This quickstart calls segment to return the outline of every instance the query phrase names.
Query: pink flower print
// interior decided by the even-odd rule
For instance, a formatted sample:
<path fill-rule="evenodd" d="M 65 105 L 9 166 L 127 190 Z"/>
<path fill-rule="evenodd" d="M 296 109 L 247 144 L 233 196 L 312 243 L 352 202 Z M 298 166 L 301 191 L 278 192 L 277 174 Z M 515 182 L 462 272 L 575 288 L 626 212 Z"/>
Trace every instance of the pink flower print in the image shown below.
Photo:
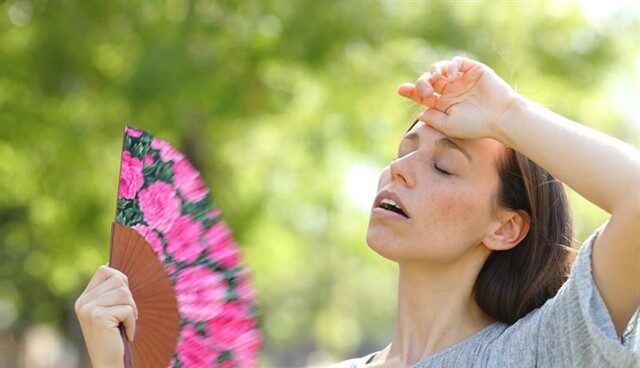
<path fill-rule="evenodd" d="M 176 162 L 182 159 L 184 156 L 174 148 L 166 142 L 156 138 L 154 138 L 151 142 L 150 146 L 155 149 L 159 151 L 160 156 L 161 160 L 166 161 L 172 161 Z"/>
<path fill-rule="evenodd" d="M 184 158 L 174 163 L 173 167 L 174 173 L 174 183 L 184 198 L 193 202 L 197 202 L 203 199 L 206 195 L 208 191 L 199 173 L 186 158 Z"/>
<path fill-rule="evenodd" d="M 237 338 L 234 352 L 234 356 L 237 363 L 237 367 L 243 368 L 248 367 L 256 367 L 260 349 L 261 347 L 261 335 L 259 330 L 254 329 L 240 334 Z"/>
<path fill-rule="evenodd" d="M 144 160 L 144 166 L 146 167 L 152 165 L 155 161 L 154 157 L 150 154 L 146 154 Z"/>
<path fill-rule="evenodd" d="M 180 339 L 176 349 L 177 354 L 184 367 L 210 367 L 214 366 L 214 361 L 217 355 L 208 345 L 206 337 L 199 335 L 196 328 L 190 325 L 187 325 L 181 330 Z"/>
<path fill-rule="evenodd" d="M 123 151 L 121 159 L 121 171 L 119 181 L 119 188 L 118 197 L 121 198 L 133 199 L 144 183 L 144 178 L 142 172 L 142 163 L 137 157 L 132 157 L 130 151 Z"/>
<path fill-rule="evenodd" d="M 216 350 L 233 350 L 237 345 L 237 339 L 239 334 L 245 331 L 249 331 L 257 325 L 253 320 L 248 318 L 248 309 L 246 304 L 241 302 L 231 302 L 223 305 L 221 312 L 216 316 L 209 320 L 207 324 L 207 330 L 210 336 L 209 339 Z"/>
<path fill-rule="evenodd" d="M 144 133 L 141 131 L 130 127 L 126 127 L 125 130 L 126 134 L 132 137 L 137 138 L 139 137 Z"/>
<path fill-rule="evenodd" d="M 236 280 L 235 290 L 239 298 L 244 301 L 251 304 L 257 304 L 258 295 L 253 287 L 249 282 L 249 272 L 246 268 L 236 274 Z"/>
<path fill-rule="evenodd" d="M 199 242 L 199 238 L 202 228 L 201 223 L 194 221 L 188 214 L 177 218 L 170 230 L 165 234 L 168 240 L 167 249 L 173 256 L 175 259 L 185 261 L 192 262 L 196 260 L 199 254 L 203 249 Z"/>
<path fill-rule="evenodd" d="M 207 243 L 209 257 L 213 260 L 219 262 L 223 267 L 230 268 L 236 266 L 239 262 L 239 251 L 232 237 L 232 234 L 230 230 L 222 220 L 212 226 L 205 234 L 205 239 Z"/>
<path fill-rule="evenodd" d="M 201 321 L 207 321 L 220 313 L 227 289 L 227 285 L 224 279 L 220 274 L 209 269 L 205 266 L 186 267 L 177 275 L 175 287 L 180 313 L 184 317 L 194 322 Z"/>
<path fill-rule="evenodd" d="M 176 268 L 175 264 L 171 263 L 169 264 L 165 264 L 165 271 L 167 275 L 167 276 L 171 277 L 176 272 Z"/>
<path fill-rule="evenodd" d="M 140 209 L 143 213 L 144 219 L 150 228 L 154 228 L 164 233 L 170 228 L 175 220 L 178 216 L 180 211 L 180 201 L 176 196 L 170 185 L 161 181 L 160 180 L 141 190 L 138 195 L 139 205 Z"/>
<path fill-rule="evenodd" d="M 146 226 L 140 224 L 132 226 L 138 233 L 144 237 L 158 257 L 161 262 L 163 260 L 163 256 L 162 241 L 154 231 Z"/>
<path fill-rule="evenodd" d="M 207 218 L 212 219 L 214 219 L 220 216 L 221 214 L 221 210 L 218 208 L 213 208 L 207 212 Z"/>

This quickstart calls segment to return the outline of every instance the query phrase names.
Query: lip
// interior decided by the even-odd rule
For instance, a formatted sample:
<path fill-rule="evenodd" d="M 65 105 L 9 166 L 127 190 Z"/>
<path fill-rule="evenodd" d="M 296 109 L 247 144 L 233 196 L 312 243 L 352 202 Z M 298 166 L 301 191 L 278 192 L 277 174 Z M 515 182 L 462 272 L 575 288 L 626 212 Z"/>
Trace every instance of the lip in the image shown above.
<path fill-rule="evenodd" d="M 375 208 L 374 208 L 371 214 L 373 216 L 378 216 L 386 219 L 393 220 L 408 220 L 408 218 L 401 215 L 395 212 L 379 207 Z"/>
<path fill-rule="evenodd" d="M 373 211 L 376 212 L 376 210 L 381 210 L 385 212 L 389 212 L 396 216 L 400 218 L 406 219 L 411 217 L 408 210 L 399 196 L 394 192 L 390 190 L 386 189 L 379 192 L 375 199 L 374 204 Z M 392 211 L 389 211 L 379 207 L 383 200 L 384 199 L 389 199 L 395 202 L 398 207 L 408 216 L 405 217 Z"/>

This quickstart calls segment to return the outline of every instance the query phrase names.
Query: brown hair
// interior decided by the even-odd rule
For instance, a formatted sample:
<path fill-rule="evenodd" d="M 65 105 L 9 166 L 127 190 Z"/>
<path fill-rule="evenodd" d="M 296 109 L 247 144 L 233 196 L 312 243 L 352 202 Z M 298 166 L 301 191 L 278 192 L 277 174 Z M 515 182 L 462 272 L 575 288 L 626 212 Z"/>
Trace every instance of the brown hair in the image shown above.
<path fill-rule="evenodd" d="M 563 184 L 543 168 L 519 152 L 507 147 L 504 152 L 496 161 L 499 178 L 499 187 L 492 200 L 494 205 L 516 211 L 521 210 L 526 212 L 530 219 L 530 227 L 527 234 L 519 244 L 508 250 L 492 252 L 479 272 L 474 288 L 474 296 L 480 308 L 495 319 L 508 324 L 512 324 L 533 310 L 540 307 L 550 298 L 554 297 L 567 279 L 577 251 L 572 248 L 573 236 L 573 221 L 567 196 Z M 409 129 L 416 124 L 417 119 Z"/>
<path fill-rule="evenodd" d="M 526 211 L 530 218 L 530 227 L 528 233 L 518 245 L 506 251 L 493 251 L 485 262 L 476 280 L 474 288 L 474 296 L 480 308 L 496 319 L 508 324 L 513 323 L 535 309 L 540 307 L 550 298 L 554 297 L 567 279 L 577 251 L 572 248 L 573 236 L 573 221 L 566 193 L 562 183 L 543 168 L 522 154 L 507 147 L 497 162 L 499 177 L 499 186 L 494 203 L 503 208 Z"/>

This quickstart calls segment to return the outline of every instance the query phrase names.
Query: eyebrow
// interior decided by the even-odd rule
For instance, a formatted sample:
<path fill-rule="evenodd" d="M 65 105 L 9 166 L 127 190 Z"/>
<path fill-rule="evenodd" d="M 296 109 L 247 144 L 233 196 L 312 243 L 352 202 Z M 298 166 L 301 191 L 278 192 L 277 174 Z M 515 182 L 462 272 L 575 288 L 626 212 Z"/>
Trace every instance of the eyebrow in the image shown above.
<path fill-rule="evenodd" d="M 473 158 L 467 150 L 450 139 L 445 137 L 442 137 L 437 140 L 435 144 L 442 147 L 457 150 L 463 154 L 470 162 L 473 162 Z M 417 132 L 412 132 L 407 134 L 404 138 L 414 141 L 420 141 L 419 136 Z"/>

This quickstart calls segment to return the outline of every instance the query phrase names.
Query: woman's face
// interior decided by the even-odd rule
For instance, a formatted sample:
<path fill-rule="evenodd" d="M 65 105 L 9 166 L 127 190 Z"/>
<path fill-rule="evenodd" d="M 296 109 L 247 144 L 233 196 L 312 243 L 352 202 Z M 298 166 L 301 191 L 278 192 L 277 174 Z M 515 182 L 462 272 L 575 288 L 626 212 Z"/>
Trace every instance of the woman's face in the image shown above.
<path fill-rule="evenodd" d="M 470 140 L 451 138 L 420 121 L 399 141 L 398 158 L 382 171 L 378 184 L 378 195 L 372 207 L 367 234 L 367 242 L 372 249 L 384 257 L 398 262 L 409 261 L 425 261 L 439 263 L 449 263 L 457 260 L 482 242 L 497 221 L 493 216 L 492 201 L 499 184 L 496 160 L 506 147 L 501 142 L 488 138 Z M 398 204 L 408 217 L 379 207 L 380 199 L 390 197 L 382 193 L 387 190 L 396 194 Z M 456 144 L 468 152 L 469 158 L 459 150 L 452 148 Z M 452 174 L 447 175 L 439 170 Z"/>

